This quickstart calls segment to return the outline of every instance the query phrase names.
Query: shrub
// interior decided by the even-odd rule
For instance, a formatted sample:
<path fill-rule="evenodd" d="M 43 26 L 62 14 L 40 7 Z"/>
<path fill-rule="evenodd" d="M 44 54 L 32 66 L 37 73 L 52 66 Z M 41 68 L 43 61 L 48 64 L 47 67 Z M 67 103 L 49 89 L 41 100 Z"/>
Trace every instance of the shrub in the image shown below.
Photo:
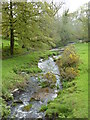
<path fill-rule="evenodd" d="M 70 67 L 65 67 L 67 68 L 60 69 L 60 71 L 62 79 L 67 80 L 71 80 L 75 78 L 77 76 L 79 72 L 77 68 L 75 67 L 76 68 Z"/>
<path fill-rule="evenodd" d="M 58 65 L 61 67 L 74 67 L 78 65 L 79 61 L 79 57 L 75 51 L 75 47 L 73 45 L 69 45 L 71 46 L 66 47 L 62 55 L 62 57 L 60 57 L 57 61 Z"/>
<path fill-rule="evenodd" d="M 79 57 L 76 52 L 75 49 L 76 48 L 72 45 L 68 46 L 67 46 L 64 51 L 61 57 L 57 60 L 57 64 L 58 64 L 61 76 L 61 79 L 65 80 L 69 80 L 73 79 L 78 75 L 79 71 L 78 71 Z"/>
<path fill-rule="evenodd" d="M 44 76 L 44 78 L 54 83 L 56 82 L 56 78 L 55 74 L 54 74 L 51 72 L 47 72 Z"/>

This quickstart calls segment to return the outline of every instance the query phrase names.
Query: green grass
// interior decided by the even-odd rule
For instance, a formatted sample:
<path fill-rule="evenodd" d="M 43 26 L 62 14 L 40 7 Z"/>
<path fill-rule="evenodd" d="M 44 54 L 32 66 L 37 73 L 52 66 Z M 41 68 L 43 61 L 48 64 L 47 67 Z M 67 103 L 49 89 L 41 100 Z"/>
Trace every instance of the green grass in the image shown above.
<path fill-rule="evenodd" d="M 29 48 L 22 48 L 22 45 L 20 43 L 19 44 L 17 40 L 15 40 L 14 45 L 14 52 L 13 56 L 17 56 L 23 54 L 27 53 L 26 52 L 38 51 L 42 50 L 40 51 L 44 50 L 42 51 L 47 50 L 48 50 L 54 46 L 51 46 L 45 43 L 41 42 L 37 41 L 39 42 L 31 42 L 29 46 L 27 47 Z M 9 40 L 2 38 L 4 37 L 1 38 L 0 36 L 0 48 L 2 48 L 2 57 L 3 59 L 7 58 L 12 57 L 10 53 L 10 40 L 8 39 Z"/>
<path fill-rule="evenodd" d="M 8 57 L 11 57 L 10 50 L 10 40 L 9 39 L 7 40 L 2 38 L 2 40 L 0 36 L 0 38 L 0 41 L 2 41 L 2 44 L 0 44 L 0 48 L 2 48 L 2 58 L 4 59 Z M 28 51 L 27 50 L 26 48 L 22 48 L 22 46 L 20 46 L 17 42 L 16 40 L 14 43 L 14 55 L 13 56 L 19 55 L 24 53 Z"/>
<path fill-rule="evenodd" d="M 78 77 L 77 77 L 70 83 L 67 82 L 63 83 L 64 87 L 63 90 L 62 90 L 57 94 L 59 94 L 57 98 L 53 101 L 48 104 L 48 109 L 46 111 L 46 115 L 52 116 L 52 114 L 56 115 L 57 113 L 59 118 L 88 118 L 88 44 L 82 43 L 84 44 L 77 44 L 75 45 L 77 52 L 80 56 L 80 63 L 79 68 L 80 72 Z M 75 84 L 74 86 L 72 82 L 76 83 Z"/>
<path fill-rule="evenodd" d="M 5 39 L 4 39 L 0 37 L 0 41 L 2 41 L 1 48 L 3 43 L 3 48 L 7 46 L 10 46 L 10 40 L 8 39 L 9 40 Z M 15 46 L 18 46 L 18 44 L 15 40 Z"/>
<path fill-rule="evenodd" d="M 40 112 L 43 112 L 47 110 L 48 109 L 46 105 L 42 105 L 44 106 L 41 106 Z"/>

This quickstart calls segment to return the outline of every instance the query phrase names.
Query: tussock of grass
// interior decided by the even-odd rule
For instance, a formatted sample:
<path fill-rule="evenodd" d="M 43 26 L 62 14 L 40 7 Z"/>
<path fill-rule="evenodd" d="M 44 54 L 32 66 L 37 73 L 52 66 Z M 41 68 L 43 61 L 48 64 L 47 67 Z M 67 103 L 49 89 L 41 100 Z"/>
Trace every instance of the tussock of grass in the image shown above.
<path fill-rule="evenodd" d="M 47 110 L 49 108 L 45 105 L 42 105 L 40 111 L 41 112 L 43 112 Z"/>

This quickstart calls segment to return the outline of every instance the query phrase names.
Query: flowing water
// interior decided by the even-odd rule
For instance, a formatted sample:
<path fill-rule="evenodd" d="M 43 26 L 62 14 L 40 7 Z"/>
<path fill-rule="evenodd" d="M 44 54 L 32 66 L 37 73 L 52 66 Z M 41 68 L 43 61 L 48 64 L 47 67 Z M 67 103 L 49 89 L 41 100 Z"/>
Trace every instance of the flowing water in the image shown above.
<path fill-rule="evenodd" d="M 40 112 L 40 109 L 42 105 L 47 105 L 47 102 L 50 100 L 52 100 L 57 97 L 57 87 L 53 88 L 54 89 L 48 88 L 50 87 L 42 88 L 40 85 L 40 81 L 44 81 L 44 78 L 42 78 L 42 74 L 44 74 L 48 72 L 52 72 L 56 77 L 56 86 L 58 85 L 60 90 L 61 88 L 60 79 L 60 75 L 58 67 L 51 56 L 50 58 L 49 56 L 48 60 L 43 61 L 43 59 L 40 60 L 38 64 L 38 66 L 42 71 L 42 73 L 38 74 L 34 75 L 36 76 L 31 76 L 29 82 L 28 80 L 28 85 L 24 92 L 21 92 L 23 93 L 16 95 L 18 96 L 15 96 L 14 100 L 18 101 L 16 105 L 11 107 L 11 115 L 10 117 L 16 116 L 14 117 L 18 120 L 21 118 L 25 118 L 34 119 L 34 120 L 39 118 L 44 119 L 45 115 L 45 112 Z M 23 110 L 24 106 L 28 105 L 31 104 L 32 104 L 32 107 L 27 111 Z"/>

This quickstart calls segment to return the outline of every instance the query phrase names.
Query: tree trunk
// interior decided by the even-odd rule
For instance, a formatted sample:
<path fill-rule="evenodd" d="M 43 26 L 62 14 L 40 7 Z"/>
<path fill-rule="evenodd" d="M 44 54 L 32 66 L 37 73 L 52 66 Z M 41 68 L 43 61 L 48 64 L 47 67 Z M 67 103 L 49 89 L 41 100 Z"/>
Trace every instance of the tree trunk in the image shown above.
<path fill-rule="evenodd" d="M 13 55 L 14 49 L 14 38 L 13 25 L 13 20 L 12 7 L 12 0 L 10 0 L 10 51 L 11 55 Z"/>

